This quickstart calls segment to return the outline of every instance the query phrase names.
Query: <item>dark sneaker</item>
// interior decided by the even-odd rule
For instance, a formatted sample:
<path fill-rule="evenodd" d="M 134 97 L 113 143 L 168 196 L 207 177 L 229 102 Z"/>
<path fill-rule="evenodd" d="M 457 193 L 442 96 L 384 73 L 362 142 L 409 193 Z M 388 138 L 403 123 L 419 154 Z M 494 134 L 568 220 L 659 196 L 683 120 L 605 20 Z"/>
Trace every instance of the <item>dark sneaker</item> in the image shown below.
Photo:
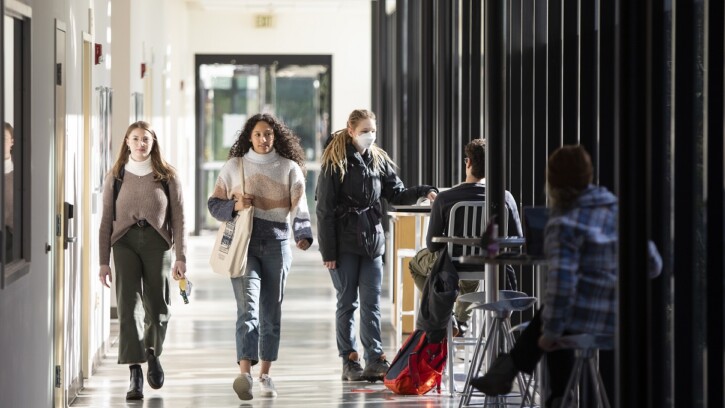
<path fill-rule="evenodd" d="M 164 382 L 164 372 L 161 366 L 159 359 L 155 354 L 154 350 L 149 348 L 146 352 L 147 361 L 148 367 L 147 380 L 152 389 L 159 389 L 163 386 Z"/>
<path fill-rule="evenodd" d="M 357 353 L 351 353 L 347 360 L 343 364 L 342 381 L 359 381 L 363 380 L 362 373 L 363 375 L 363 370 L 361 366 L 357 360 Z"/>
<path fill-rule="evenodd" d="M 144 398 L 143 391 L 143 374 L 141 366 L 137 364 L 129 366 L 130 374 L 130 384 L 126 396 L 126 400 L 140 400 Z"/>
<path fill-rule="evenodd" d="M 492 396 L 507 394 L 511 391 L 514 379 L 518 373 L 510 354 L 506 353 L 498 356 L 487 373 L 484 376 L 475 378 L 471 380 L 471 385 L 476 389 L 487 395 Z"/>
<path fill-rule="evenodd" d="M 375 382 L 379 380 L 383 381 L 385 375 L 390 367 L 390 366 L 384 355 L 372 362 L 368 362 L 361 376 L 366 380 L 371 382 Z"/>
<path fill-rule="evenodd" d="M 240 400 L 252 400 L 253 398 L 252 385 L 253 387 L 253 380 L 250 373 L 241 374 L 236 377 L 233 383 L 233 388 L 237 395 Z"/>

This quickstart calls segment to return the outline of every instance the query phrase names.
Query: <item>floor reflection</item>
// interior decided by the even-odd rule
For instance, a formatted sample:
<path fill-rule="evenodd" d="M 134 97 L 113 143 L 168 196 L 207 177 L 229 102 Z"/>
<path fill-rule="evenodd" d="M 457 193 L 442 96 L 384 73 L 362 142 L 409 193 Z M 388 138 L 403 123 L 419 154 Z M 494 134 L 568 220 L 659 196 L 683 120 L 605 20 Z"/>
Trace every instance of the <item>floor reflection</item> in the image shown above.
<path fill-rule="evenodd" d="M 248 402 L 239 401 L 232 389 L 232 383 L 237 373 L 234 336 L 236 311 L 229 280 L 212 272 L 208 266 L 208 254 L 211 249 L 211 237 L 190 237 L 188 244 L 188 267 L 194 288 L 189 304 L 183 304 L 180 297 L 174 298 L 164 354 L 161 359 L 166 375 L 165 386 L 159 390 L 153 390 L 145 384 L 145 400 L 136 402 L 125 402 L 125 393 L 128 386 L 128 368 L 116 364 L 117 354 L 116 344 L 112 344 L 108 353 L 75 402 L 72 407 L 154 407 L 262 407 L 266 408 L 307 407 L 369 408 L 380 407 L 457 407 L 458 399 L 446 395 L 396 396 L 380 383 L 372 384 L 366 382 L 344 383 L 340 380 L 341 363 L 336 350 L 334 330 L 335 296 L 327 271 L 322 267 L 316 246 L 305 252 L 293 249 L 294 260 L 287 287 L 283 306 L 282 337 L 279 360 L 273 366 L 271 374 L 280 395 L 275 399 L 257 397 Z M 392 342 L 394 332 L 390 324 L 385 324 L 384 336 L 388 355 L 393 357 Z M 390 313 L 390 299 L 383 299 L 382 314 L 386 320 Z M 255 383 L 255 393 L 260 390 Z"/>

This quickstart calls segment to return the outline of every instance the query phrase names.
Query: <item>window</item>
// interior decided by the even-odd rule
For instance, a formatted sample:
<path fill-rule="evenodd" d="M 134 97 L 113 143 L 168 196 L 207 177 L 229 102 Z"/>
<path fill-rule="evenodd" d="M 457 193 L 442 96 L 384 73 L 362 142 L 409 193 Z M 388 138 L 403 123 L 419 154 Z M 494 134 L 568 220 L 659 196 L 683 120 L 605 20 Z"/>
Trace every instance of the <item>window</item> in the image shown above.
<path fill-rule="evenodd" d="M 30 156 L 30 59 L 29 50 L 30 26 L 29 9 L 25 10 L 23 5 L 18 3 L 19 11 L 9 7 L 3 17 L 3 47 L 2 51 L 3 65 L 2 94 L 3 92 L 2 115 L 4 136 L 1 145 L 4 155 L 0 169 L 3 174 L 0 191 L 0 217 L 3 221 L 1 233 L 2 239 L 0 249 L 2 256 L 0 279 L 0 287 L 4 288 L 29 271 L 30 251 L 30 218 L 28 210 L 30 203 L 30 176 L 29 172 Z"/>

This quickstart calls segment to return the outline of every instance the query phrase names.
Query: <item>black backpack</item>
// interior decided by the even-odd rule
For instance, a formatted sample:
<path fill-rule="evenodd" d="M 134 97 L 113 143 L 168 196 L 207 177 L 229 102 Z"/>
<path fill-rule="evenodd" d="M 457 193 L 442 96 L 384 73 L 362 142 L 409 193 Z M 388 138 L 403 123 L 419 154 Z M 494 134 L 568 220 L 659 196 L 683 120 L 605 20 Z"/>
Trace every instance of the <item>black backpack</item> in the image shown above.
<path fill-rule="evenodd" d="M 436 343 L 443 341 L 446 337 L 447 328 L 452 312 L 453 307 L 459 292 L 459 278 L 457 269 L 451 260 L 445 247 L 437 252 L 436 260 L 425 282 L 420 301 L 420 307 L 416 323 L 417 328 L 425 331 L 429 342 Z"/>

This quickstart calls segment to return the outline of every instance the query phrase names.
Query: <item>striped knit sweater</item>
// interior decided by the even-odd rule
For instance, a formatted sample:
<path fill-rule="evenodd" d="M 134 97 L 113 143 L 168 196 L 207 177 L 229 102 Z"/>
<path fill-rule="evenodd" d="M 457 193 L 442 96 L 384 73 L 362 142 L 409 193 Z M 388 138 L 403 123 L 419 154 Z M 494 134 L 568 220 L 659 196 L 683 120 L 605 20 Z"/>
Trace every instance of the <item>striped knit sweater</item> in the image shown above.
<path fill-rule="evenodd" d="M 221 221 L 231 220 L 235 216 L 233 194 L 241 193 L 241 180 L 238 166 L 243 162 L 244 168 L 244 193 L 254 195 L 254 214 L 252 239 L 266 239 L 281 240 L 289 238 L 290 231 L 289 216 L 292 215 L 292 230 L 295 241 L 306 239 L 312 242 L 312 235 L 310 219 L 305 192 L 305 178 L 298 164 L 281 156 L 275 151 L 265 154 L 259 154 L 251 150 L 241 158 L 237 157 L 229 159 L 222 168 L 216 183 L 214 191 L 208 201 L 208 207 L 212 216 Z"/>
<path fill-rule="evenodd" d="M 99 257 L 100 265 L 110 265 L 110 254 L 112 245 L 117 241 L 138 221 L 144 219 L 168 242 L 170 248 L 174 245 L 176 260 L 185 262 L 186 242 L 182 192 L 178 178 L 174 178 L 169 181 L 169 191 L 170 203 L 167 197 L 161 182 L 154 180 L 154 173 L 148 173 L 140 176 L 137 168 L 127 165 L 122 185 L 116 201 L 116 221 L 113 220 L 113 192 L 114 176 L 110 172 L 106 177 L 104 182 L 102 219 L 99 231 Z M 167 219 L 167 208 L 171 206 L 171 220 Z"/>

